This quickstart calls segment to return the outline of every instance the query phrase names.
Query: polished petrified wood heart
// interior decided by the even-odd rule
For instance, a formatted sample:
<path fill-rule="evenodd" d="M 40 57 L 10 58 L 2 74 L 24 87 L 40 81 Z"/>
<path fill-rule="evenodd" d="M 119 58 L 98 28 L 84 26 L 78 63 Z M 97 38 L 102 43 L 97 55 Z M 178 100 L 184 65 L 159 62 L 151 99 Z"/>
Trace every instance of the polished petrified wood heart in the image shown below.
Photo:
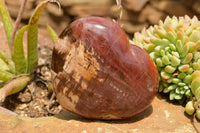
<path fill-rule="evenodd" d="M 121 119 L 130 117 L 146 109 L 151 103 L 157 91 L 159 81 L 158 80 L 158 75 L 157 70 L 153 62 L 144 50 L 136 46 L 130 45 L 125 33 L 117 24 L 110 20 L 99 17 L 85 17 L 87 18 L 82 18 L 75 21 L 67 28 L 62 32 L 53 49 L 52 62 L 52 76 L 53 86 L 59 103 L 66 109 L 87 118 L 100 119 Z"/>

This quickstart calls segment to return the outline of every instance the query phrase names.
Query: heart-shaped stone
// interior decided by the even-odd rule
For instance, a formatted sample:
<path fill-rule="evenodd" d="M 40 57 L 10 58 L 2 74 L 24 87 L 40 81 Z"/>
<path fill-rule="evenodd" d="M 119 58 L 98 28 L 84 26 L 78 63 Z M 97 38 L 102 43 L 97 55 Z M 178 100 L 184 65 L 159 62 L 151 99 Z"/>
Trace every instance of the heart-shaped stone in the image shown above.
<path fill-rule="evenodd" d="M 117 24 L 110 20 L 99 17 L 85 17 L 87 18 L 82 18 L 75 21 L 67 28 L 62 32 L 53 49 L 52 62 L 52 76 L 53 86 L 59 103 L 66 109 L 87 118 L 98 119 L 121 119 L 130 117 L 146 109 L 151 103 L 157 91 L 159 81 L 156 67 L 146 52 L 142 49 L 134 45 L 130 45 L 127 37 L 124 31 Z"/>

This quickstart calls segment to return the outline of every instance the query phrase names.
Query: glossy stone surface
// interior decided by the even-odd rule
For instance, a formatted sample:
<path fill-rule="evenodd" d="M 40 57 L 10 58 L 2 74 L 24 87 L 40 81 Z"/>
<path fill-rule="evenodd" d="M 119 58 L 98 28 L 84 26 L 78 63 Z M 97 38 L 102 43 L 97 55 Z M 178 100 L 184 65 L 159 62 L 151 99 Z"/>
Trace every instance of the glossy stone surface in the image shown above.
<path fill-rule="evenodd" d="M 138 47 L 130 45 L 125 32 L 116 24 L 112 21 L 101 17 L 88 17 L 79 19 L 73 22 L 70 27 L 65 29 L 57 41 L 53 50 L 52 61 L 52 79 L 58 101 L 64 108 L 87 118 L 98 119 L 121 119 L 133 116 L 147 108 L 151 103 L 157 91 L 158 85 L 158 75 L 157 70 L 153 62 L 145 51 Z"/>

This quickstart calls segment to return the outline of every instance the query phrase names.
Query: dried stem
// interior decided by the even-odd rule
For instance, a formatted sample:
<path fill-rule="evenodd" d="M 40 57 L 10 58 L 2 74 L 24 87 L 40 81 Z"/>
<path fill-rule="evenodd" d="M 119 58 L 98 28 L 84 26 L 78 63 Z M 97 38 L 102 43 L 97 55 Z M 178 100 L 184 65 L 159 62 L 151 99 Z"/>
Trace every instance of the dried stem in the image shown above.
<path fill-rule="evenodd" d="M 21 5 L 20 8 L 17 18 L 15 22 L 13 31 L 11 37 L 11 41 L 10 39 L 11 43 L 11 45 L 12 55 L 14 52 L 14 40 L 16 32 L 21 21 L 22 15 L 24 11 L 27 0 L 23 0 Z"/>
<path fill-rule="evenodd" d="M 51 97 L 48 103 L 47 108 L 48 113 L 53 114 L 54 114 L 54 115 L 59 113 L 61 111 L 59 110 L 58 112 L 54 112 L 50 110 L 50 106 L 51 107 L 53 103 L 53 99 L 55 98 L 55 92 L 54 92 Z"/>
<path fill-rule="evenodd" d="M 117 20 L 117 24 L 120 25 L 120 21 L 122 16 L 122 9 L 121 0 L 116 0 L 116 1 L 118 8 L 118 13 Z"/>
<path fill-rule="evenodd" d="M 59 9 L 59 12 L 61 10 L 61 6 L 58 0 L 49 0 L 49 2 L 54 3 L 56 3 L 58 5 Z"/>

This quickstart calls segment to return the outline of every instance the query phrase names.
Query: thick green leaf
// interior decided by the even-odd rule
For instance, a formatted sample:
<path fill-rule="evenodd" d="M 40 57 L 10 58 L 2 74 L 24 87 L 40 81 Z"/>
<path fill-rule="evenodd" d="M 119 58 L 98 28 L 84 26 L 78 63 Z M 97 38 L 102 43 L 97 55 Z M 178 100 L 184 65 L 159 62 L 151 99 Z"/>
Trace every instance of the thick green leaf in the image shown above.
<path fill-rule="evenodd" d="M 3 71 L 9 71 L 10 70 L 8 66 L 4 61 L 4 60 L 0 58 L 0 70 Z"/>
<path fill-rule="evenodd" d="M 4 27 L 7 38 L 8 43 L 10 51 L 10 53 L 12 53 L 11 50 L 10 41 L 12 33 L 14 26 L 12 22 L 11 18 L 7 10 L 4 0 L 0 0 L 0 14 Z"/>
<path fill-rule="evenodd" d="M 0 89 L 0 103 L 4 101 L 7 96 L 18 92 L 25 88 L 28 83 L 33 77 L 30 75 L 25 75 L 27 76 L 22 76 L 15 79 L 14 79 L 3 86 L 4 87 Z"/>
<path fill-rule="evenodd" d="M 9 72 L 14 73 L 15 73 L 15 66 L 13 61 L 7 54 L 0 50 L 0 58 L 7 64 L 9 68 Z"/>
<path fill-rule="evenodd" d="M 27 39 L 28 43 L 27 50 L 27 57 L 28 65 L 27 72 L 30 72 L 34 70 L 37 65 L 38 57 L 38 49 L 37 45 L 38 39 L 37 41 L 38 37 L 38 24 L 39 18 L 42 12 L 47 5 L 49 1 L 48 0 L 44 0 L 46 1 L 41 2 L 36 8 L 34 12 L 29 21 L 28 28 Z"/>
<path fill-rule="evenodd" d="M 28 26 L 27 25 L 23 27 L 17 32 L 17 33 L 15 37 L 14 46 L 14 53 L 13 58 L 15 63 L 15 67 L 16 73 L 17 74 L 25 73 L 27 68 L 27 62 L 25 58 L 24 50 L 23 45 L 23 37 L 24 33 L 26 30 Z"/>
<path fill-rule="evenodd" d="M 8 72 L 0 70 L 0 80 L 5 82 L 6 81 L 7 81 L 13 77 L 14 75 Z"/>
<path fill-rule="evenodd" d="M 56 32 L 47 24 L 47 28 L 51 38 L 54 44 L 55 44 L 55 43 L 58 38 L 58 36 Z"/>

